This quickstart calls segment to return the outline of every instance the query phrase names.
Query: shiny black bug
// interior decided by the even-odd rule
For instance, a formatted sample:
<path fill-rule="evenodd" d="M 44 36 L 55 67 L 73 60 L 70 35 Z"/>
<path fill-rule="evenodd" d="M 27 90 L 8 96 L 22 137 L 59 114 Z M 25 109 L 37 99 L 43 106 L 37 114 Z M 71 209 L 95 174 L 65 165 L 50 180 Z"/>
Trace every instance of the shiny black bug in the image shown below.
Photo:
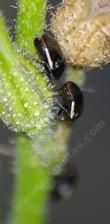
<path fill-rule="evenodd" d="M 50 194 L 52 200 L 56 201 L 64 199 L 69 199 L 72 195 L 76 186 L 76 185 L 78 181 L 78 174 L 75 168 L 74 169 L 70 167 L 66 169 L 63 169 L 61 173 L 61 174 L 54 176 L 52 185 L 51 194 L 51 196 Z"/>
<path fill-rule="evenodd" d="M 83 110 L 83 105 L 84 103 L 82 91 L 80 89 L 76 84 L 71 81 L 67 81 L 61 88 L 61 92 L 60 90 L 57 101 L 57 105 L 59 105 L 59 109 L 57 106 L 58 111 L 57 109 L 58 118 L 60 118 L 60 120 L 71 119 L 69 120 L 74 120 L 79 117 Z"/>
<path fill-rule="evenodd" d="M 43 34 L 41 38 L 36 37 L 34 40 L 34 44 L 41 57 L 42 62 L 45 68 L 47 76 L 51 82 L 54 79 L 59 79 L 63 73 L 65 69 L 66 64 L 65 63 L 64 59 L 63 59 L 61 51 L 59 46 L 56 41 L 52 38 L 48 36 L 45 34 Z"/>
<path fill-rule="evenodd" d="M 52 38 L 45 34 L 43 34 L 41 38 L 36 37 L 34 40 L 34 44 L 37 50 L 40 55 L 41 61 L 44 66 L 46 73 L 47 76 L 50 82 L 55 84 L 57 79 L 58 80 L 61 77 L 66 67 L 66 63 L 63 57 L 62 58 L 62 53 L 59 46 L 56 41 Z M 74 83 L 70 81 L 69 81 L 65 83 L 64 84 L 58 92 L 57 97 L 55 97 L 56 114 L 55 112 L 56 118 L 57 118 L 61 120 L 74 120 L 79 117 L 82 112 L 83 108 L 83 95 L 79 87 Z"/>

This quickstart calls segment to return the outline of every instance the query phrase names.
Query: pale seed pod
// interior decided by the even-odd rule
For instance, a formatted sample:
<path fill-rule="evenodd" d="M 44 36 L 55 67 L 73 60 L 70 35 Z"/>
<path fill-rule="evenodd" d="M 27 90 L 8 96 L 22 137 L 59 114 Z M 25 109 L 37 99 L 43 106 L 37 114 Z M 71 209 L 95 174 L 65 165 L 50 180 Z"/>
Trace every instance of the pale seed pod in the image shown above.
<path fill-rule="evenodd" d="M 85 0 L 67 0 L 64 4 L 59 7 L 56 12 L 51 21 L 51 29 L 55 36 L 60 46 L 65 59 L 74 66 L 80 66 L 84 68 L 92 68 L 99 67 L 104 64 L 108 63 L 110 60 L 110 43 L 109 39 L 110 35 L 110 7 L 101 8 L 98 12 L 93 4 L 93 1 Z"/>

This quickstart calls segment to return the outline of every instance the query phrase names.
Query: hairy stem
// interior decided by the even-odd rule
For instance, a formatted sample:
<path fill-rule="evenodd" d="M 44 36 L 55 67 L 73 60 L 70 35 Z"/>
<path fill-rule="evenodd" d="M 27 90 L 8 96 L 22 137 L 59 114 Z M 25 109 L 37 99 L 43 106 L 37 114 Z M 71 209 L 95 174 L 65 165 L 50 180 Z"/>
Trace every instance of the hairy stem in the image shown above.
<path fill-rule="evenodd" d="M 33 41 L 36 35 L 41 35 L 44 29 L 45 22 L 46 6 L 46 0 L 33 0 L 35 1 L 29 0 L 19 0 L 18 7 L 18 12 L 16 30 L 16 39 L 18 47 L 26 52 L 31 54 L 35 54 L 35 50 L 34 46 Z"/>

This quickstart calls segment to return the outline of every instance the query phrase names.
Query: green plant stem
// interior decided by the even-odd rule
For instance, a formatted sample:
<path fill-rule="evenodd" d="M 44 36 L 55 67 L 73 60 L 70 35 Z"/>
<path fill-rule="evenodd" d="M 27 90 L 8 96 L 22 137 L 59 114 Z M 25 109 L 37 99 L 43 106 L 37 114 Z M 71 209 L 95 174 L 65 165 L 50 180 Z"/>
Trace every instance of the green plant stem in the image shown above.
<path fill-rule="evenodd" d="M 16 39 L 18 47 L 28 53 L 35 55 L 35 49 L 34 44 L 33 42 L 36 35 L 41 35 L 44 29 L 45 22 L 46 6 L 46 0 L 19 0 L 18 5 L 18 12 L 16 28 Z"/>
<path fill-rule="evenodd" d="M 46 202 L 48 198 L 49 187 L 50 183 L 50 179 L 52 174 L 50 170 L 48 168 L 44 168 L 38 165 L 39 163 L 33 153 L 28 139 L 27 138 L 19 137 L 17 143 L 17 168 L 16 187 L 15 196 L 14 209 L 13 220 L 12 220 L 14 224 L 36 224 L 34 223 L 40 224 L 44 222 L 44 219 L 47 211 L 46 210 Z"/>
<path fill-rule="evenodd" d="M 12 214 L 13 220 L 12 224 L 25 224 L 23 223 L 30 224 L 40 224 L 44 223 L 45 217 L 47 210 L 46 211 L 48 195 L 50 190 L 50 184 L 52 177 L 54 173 L 59 173 L 63 165 L 66 161 L 67 157 L 66 143 L 67 137 L 71 130 L 70 126 L 64 124 L 58 125 L 59 129 L 58 127 L 55 134 L 54 132 L 52 136 L 48 133 L 43 136 L 39 136 L 40 139 L 35 139 L 31 140 L 27 138 L 22 137 L 18 138 L 17 144 L 16 165 L 17 170 L 15 190 L 15 195 L 13 209 L 14 207 L 13 216 Z"/>

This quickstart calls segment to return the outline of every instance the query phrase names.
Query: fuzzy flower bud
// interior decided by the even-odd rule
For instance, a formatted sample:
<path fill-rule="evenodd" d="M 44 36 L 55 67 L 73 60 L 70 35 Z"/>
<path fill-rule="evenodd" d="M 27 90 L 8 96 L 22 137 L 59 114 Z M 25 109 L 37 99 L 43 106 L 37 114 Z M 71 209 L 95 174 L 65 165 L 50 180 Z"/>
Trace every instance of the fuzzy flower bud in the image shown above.
<path fill-rule="evenodd" d="M 109 62 L 110 60 L 110 10 L 109 1 L 83 0 L 67 0 L 64 4 L 59 7 L 56 13 L 53 17 L 51 23 L 51 28 L 62 50 L 64 56 L 71 64 L 76 66 L 80 66 L 84 68 L 93 68 L 98 67 Z"/>
<path fill-rule="evenodd" d="M 39 70 L 38 67 L 30 63 L 30 61 L 26 59 L 22 56 L 20 54 L 16 53 L 14 48 L 13 48 L 4 23 L 2 16 L 0 16 L 0 29 L 1 27 L 0 36 L 0 93 L 0 117 L 6 125 L 16 132 L 23 132 L 30 136 L 35 136 L 45 130 L 50 123 L 52 115 L 52 108 L 53 104 L 52 99 L 52 94 L 53 96 L 52 90 L 47 84 L 47 80 L 43 76 Z"/>

